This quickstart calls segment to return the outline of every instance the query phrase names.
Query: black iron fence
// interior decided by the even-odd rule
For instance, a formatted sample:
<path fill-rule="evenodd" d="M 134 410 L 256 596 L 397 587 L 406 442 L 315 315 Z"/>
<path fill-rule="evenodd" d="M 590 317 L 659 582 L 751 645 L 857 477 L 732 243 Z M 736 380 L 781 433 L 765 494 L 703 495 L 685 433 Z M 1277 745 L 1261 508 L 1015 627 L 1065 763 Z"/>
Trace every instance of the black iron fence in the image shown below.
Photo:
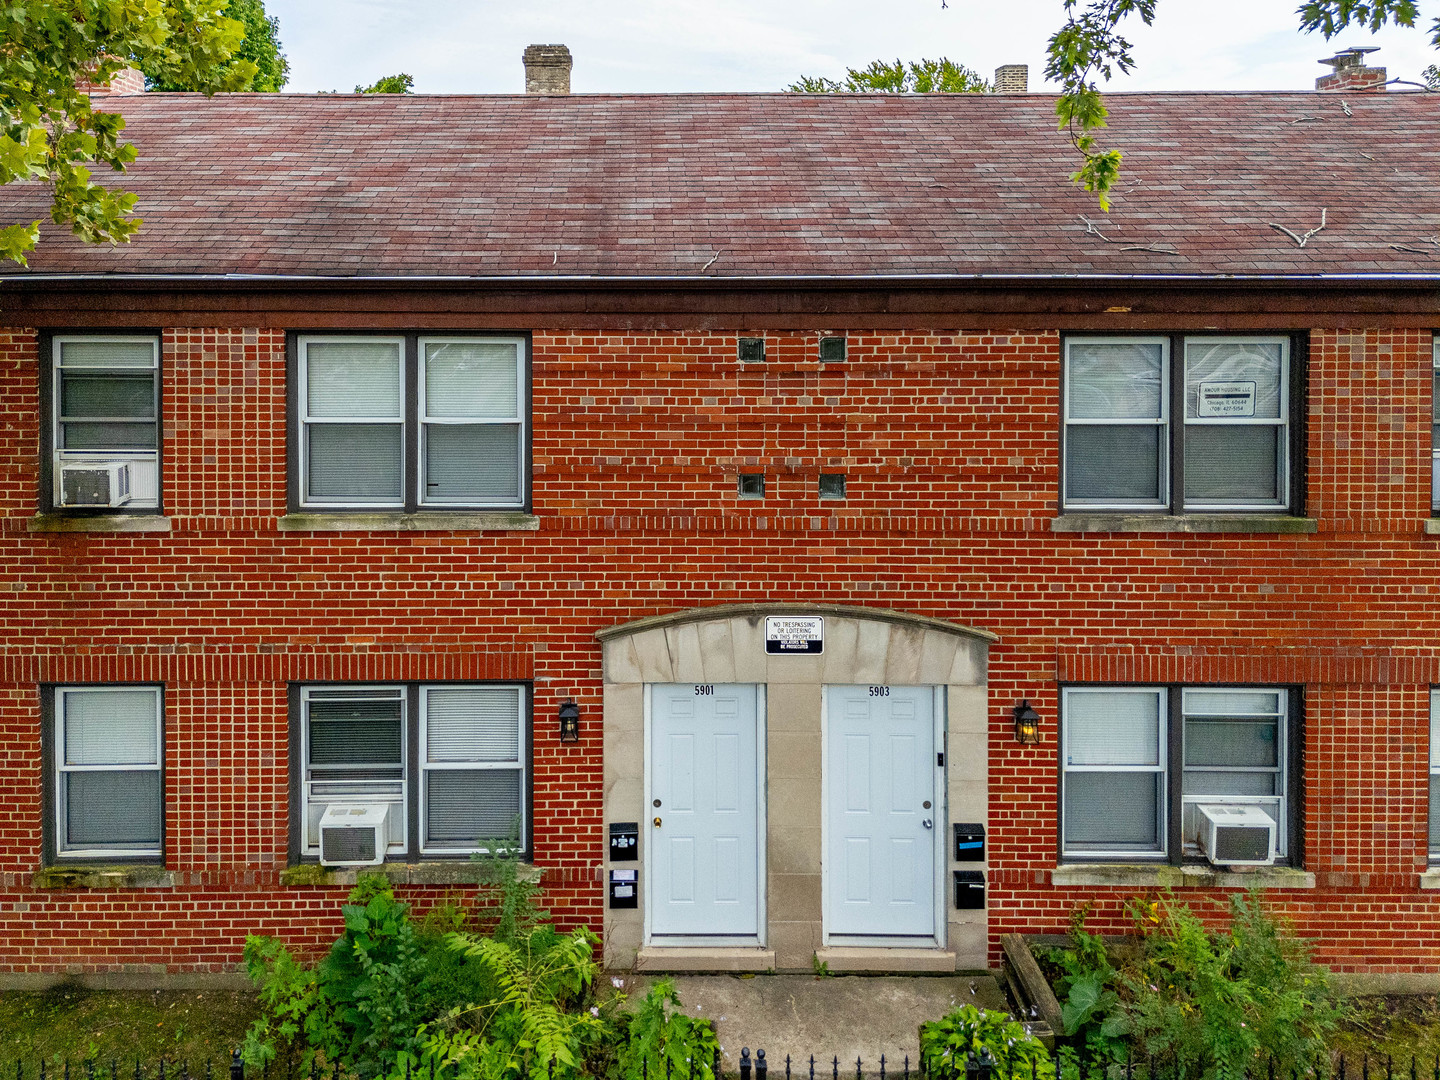
<path fill-rule="evenodd" d="M 852 1064 L 836 1056 L 795 1058 L 787 1054 L 781 1062 L 773 1062 L 765 1049 L 752 1050 L 742 1047 L 737 1065 L 740 1080 L 800 1080 L 1050 1080 L 1052 1071 L 1033 1062 L 1012 1070 L 995 1061 L 988 1052 L 944 1059 L 937 1067 L 906 1055 L 897 1062 L 883 1054 L 869 1061 L 857 1057 Z M 12 1070 L 0 1065 L 0 1080 L 356 1080 L 338 1063 L 321 1064 L 313 1059 L 306 1069 L 296 1069 L 293 1064 L 247 1069 L 236 1050 L 222 1066 L 208 1062 L 194 1068 L 187 1062 L 162 1059 L 149 1063 L 93 1060 L 14 1062 Z M 1244 1071 L 1245 1080 L 1440 1080 L 1440 1053 L 1425 1063 L 1414 1055 L 1397 1063 L 1391 1055 L 1362 1054 L 1358 1062 L 1342 1053 L 1308 1067 L 1279 1067 L 1270 1059 Z M 1132 1057 L 1122 1061 L 1085 1054 L 1083 1048 L 1062 1048 L 1054 1059 L 1053 1080 L 1200 1080 L 1202 1067 L 1151 1058 Z M 642 1064 L 641 1075 L 631 1080 L 713 1080 L 724 1075 L 719 1052 L 712 1062 L 689 1060 L 682 1068 L 667 1060 L 662 1073 Z M 404 1080 L 450 1080 L 455 1069 L 432 1060 L 407 1064 Z M 550 1080 L 560 1080 L 554 1060 L 548 1069 Z"/>

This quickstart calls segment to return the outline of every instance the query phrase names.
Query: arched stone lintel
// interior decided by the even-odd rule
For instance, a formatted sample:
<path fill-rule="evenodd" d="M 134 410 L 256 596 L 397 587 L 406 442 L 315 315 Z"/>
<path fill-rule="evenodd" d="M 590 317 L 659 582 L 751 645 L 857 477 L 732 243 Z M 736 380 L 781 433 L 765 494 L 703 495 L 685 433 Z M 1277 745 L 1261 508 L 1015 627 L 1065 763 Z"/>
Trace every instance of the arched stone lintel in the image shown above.
<path fill-rule="evenodd" d="M 738 683 L 943 685 L 983 687 L 987 680 L 988 652 L 997 635 L 937 619 L 886 609 L 817 604 L 735 604 L 696 608 L 629 622 L 597 632 L 603 651 L 605 683 L 612 685 L 677 682 Z M 826 617 L 825 649 L 821 656 L 766 655 L 762 621 L 769 615 L 818 615 Z"/>

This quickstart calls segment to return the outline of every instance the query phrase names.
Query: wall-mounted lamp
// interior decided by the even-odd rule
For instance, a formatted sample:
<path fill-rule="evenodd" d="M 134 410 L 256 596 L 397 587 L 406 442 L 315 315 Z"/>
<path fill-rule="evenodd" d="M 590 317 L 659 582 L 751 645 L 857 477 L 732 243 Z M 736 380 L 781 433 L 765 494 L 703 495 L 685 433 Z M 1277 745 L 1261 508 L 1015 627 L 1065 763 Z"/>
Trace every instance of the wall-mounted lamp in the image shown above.
<path fill-rule="evenodd" d="M 558 711 L 559 730 L 560 742 L 565 743 L 574 743 L 579 741 L 580 731 L 579 706 L 572 700 L 567 700 L 560 704 Z"/>
<path fill-rule="evenodd" d="M 1023 745 L 1035 745 L 1040 742 L 1039 731 L 1040 717 L 1030 705 L 1028 700 L 1022 700 L 1012 709 L 1016 741 Z"/>

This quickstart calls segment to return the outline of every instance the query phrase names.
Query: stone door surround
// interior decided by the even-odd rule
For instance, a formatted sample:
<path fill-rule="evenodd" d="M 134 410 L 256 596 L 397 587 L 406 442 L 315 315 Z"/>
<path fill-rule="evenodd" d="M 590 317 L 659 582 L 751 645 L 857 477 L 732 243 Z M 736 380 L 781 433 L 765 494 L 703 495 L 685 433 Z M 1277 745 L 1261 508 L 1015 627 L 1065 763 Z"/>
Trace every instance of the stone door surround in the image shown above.
<path fill-rule="evenodd" d="M 948 857 L 945 863 L 946 941 L 943 950 L 826 949 L 822 935 L 821 870 L 821 718 L 823 687 L 828 684 L 932 685 L 945 687 L 948 741 L 945 836 L 952 821 L 987 821 L 987 660 L 995 634 L 938 619 L 887 609 L 821 604 L 734 604 L 690 609 L 629 622 L 597 631 L 603 654 L 605 822 L 645 822 L 645 683 L 757 683 L 765 690 L 767 783 L 762 947 L 757 949 L 649 948 L 644 941 L 645 829 L 638 861 L 614 865 L 641 871 L 640 908 L 605 911 L 605 957 L 609 967 L 682 970 L 811 970 L 817 955 L 834 970 L 926 970 L 985 969 L 986 913 L 953 910 Z M 776 615 L 819 615 L 825 618 L 824 651 L 819 655 L 766 655 L 763 619 Z"/>

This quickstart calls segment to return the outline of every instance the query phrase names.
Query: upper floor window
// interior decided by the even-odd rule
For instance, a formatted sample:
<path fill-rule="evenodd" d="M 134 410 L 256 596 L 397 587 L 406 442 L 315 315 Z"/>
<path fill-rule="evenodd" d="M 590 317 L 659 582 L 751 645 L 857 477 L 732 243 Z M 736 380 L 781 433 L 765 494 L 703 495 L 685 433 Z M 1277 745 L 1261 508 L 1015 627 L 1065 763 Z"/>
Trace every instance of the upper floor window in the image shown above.
<path fill-rule="evenodd" d="M 369 508 L 413 511 L 432 508 L 521 508 L 526 504 L 528 460 L 525 341 L 518 338 L 302 336 L 297 339 L 298 505 L 309 508 Z"/>
<path fill-rule="evenodd" d="M 159 687 L 141 686 L 53 687 L 50 780 L 53 802 L 52 850 L 57 857 L 96 858 L 160 858 L 163 852 L 162 695 Z"/>
<path fill-rule="evenodd" d="M 1291 472 L 1293 422 L 1290 390 L 1292 346 L 1288 336 L 1226 337 L 1172 335 L 1123 338 L 1070 337 L 1065 340 L 1063 505 L 1069 509 L 1189 511 L 1282 510 L 1293 507 Z"/>
<path fill-rule="evenodd" d="M 65 336 L 51 338 L 49 441 L 52 447 L 50 501 L 53 507 L 152 509 L 159 507 L 159 339 L 153 336 Z"/>
<path fill-rule="evenodd" d="M 1432 345 L 1433 361 L 1432 414 L 1432 509 L 1440 514 L 1440 335 Z"/>
<path fill-rule="evenodd" d="M 1203 805 L 1254 807 L 1273 821 L 1277 857 L 1287 856 L 1296 787 L 1291 751 L 1295 738 L 1295 710 L 1290 690 L 1270 687 L 1105 687 L 1066 687 L 1062 693 L 1062 851 L 1067 857 L 1100 858 L 1199 856 L 1203 823 L 1197 808 Z"/>

